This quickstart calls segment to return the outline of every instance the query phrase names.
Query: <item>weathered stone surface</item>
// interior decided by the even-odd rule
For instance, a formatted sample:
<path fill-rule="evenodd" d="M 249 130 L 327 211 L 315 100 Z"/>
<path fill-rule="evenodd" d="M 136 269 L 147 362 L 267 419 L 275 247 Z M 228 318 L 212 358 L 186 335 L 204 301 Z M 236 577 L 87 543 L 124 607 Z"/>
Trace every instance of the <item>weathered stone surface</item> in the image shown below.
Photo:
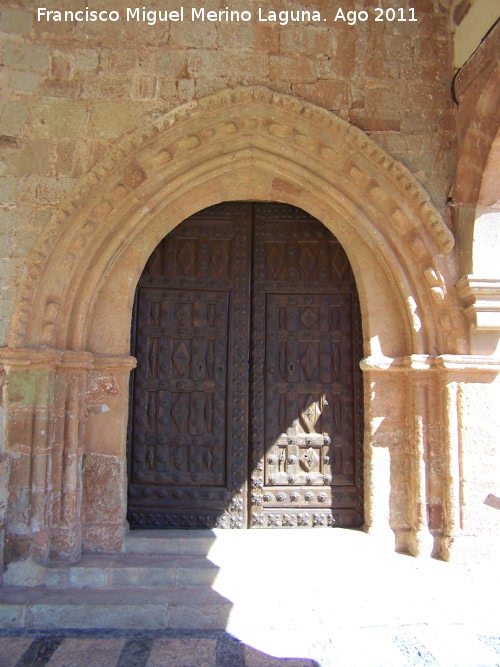
<path fill-rule="evenodd" d="M 29 35 L 33 26 L 33 14 L 30 10 L 3 7 L 0 11 L 0 30 L 6 33 L 17 35 Z"/>
<path fill-rule="evenodd" d="M 123 464 L 117 457 L 88 453 L 83 462 L 85 472 L 83 493 L 84 497 L 84 513 L 83 520 L 85 524 L 109 524 L 122 522 L 124 514 L 122 485 L 120 481 L 123 475 Z"/>
<path fill-rule="evenodd" d="M 97 137 L 105 139 L 112 139 L 121 135 L 130 128 L 136 127 L 139 119 L 142 115 L 142 108 L 135 103 L 129 102 L 102 102 L 92 106 L 91 113 L 90 129 Z"/>
<path fill-rule="evenodd" d="M 91 655 L 95 667 L 106 667 L 117 663 L 126 640 L 121 638 L 96 639 L 98 640 L 74 638 L 76 639 L 69 639 L 55 651 L 50 661 L 53 667 L 64 667 L 69 664 L 81 664 L 81 660 Z"/>
<path fill-rule="evenodd" d="M 76 558 L 83 543 L 89 551 L 118 551 L 123 543 L 125 506 L 125 445 L 130 321 L 135 285 L 147 258 L 162 237 L 196 210 L 227 199 L 286 201 L 313 213 L 338 236 L 350 259 L 359 289 L 367 364 L 365 369 L 367 528 L 396 536 L 397 548 L 449 557 L 462 536 L 466 542 L 484 537 L 486 554 L 497 530 L 498 427 L 494 419 L 499 330 L 491 326 L 495 313 L 492 298 L 486 307 L 475 290 L 474 316 L 466 322 L 455 289 L 459 277 L 496 265 L 497 245 L 476 220 L 497 206 L 499 105 L 498 26 L 455 80 L 458 113 L 449 94 L 453 75 L 449 16 L 432 0 L 416 3 L 417 23 L 390 21 L 352 26 L 334 20 L 336 9 L 328 0 L 314 0 L 309 6 L 328 20 L 312 25 L 207 22 L 109 23 L 38 22 L 24 2 L 0 9 L 5 101 L 1 111 L 0 294 L 0 346 L 8 343 L 18 350 L 0 361 L 8 377 L 3 394 L 5 433 L 3 472 L 10 470 L 9 486 L 3 486 L 4 520 L 0 517 L 0 535 L 11 558 L 57 554 Z M 442 221 L 460 150 L 450 221 Z M 43 384 L 46 375 L 56 375 L 55 391 Z M 248 9 L 243 0 L 235 0 L 231 9 Z M 115 354 L 115 366 L 98 360 Z M 289 9 L 289 3 L 278 1 L 274 9 Z M 77 359 L 72 353 L 80 349 L 89 354 Z M 60 8 L 73 8 L 73 0 L 65 0 Z M 358 6 L 373 11 L 371 0 Z"/>
<path fill-rule="evenodd" d="M 75 139 L 81 136 L 82 128 L 85 122 L 87 115 L 87 106 L 85 102 L 62 99 L 49 99 L 42 103 L 32 111 L 32 117 L 38 133 L 43 136 L 47 136 L 58 140 L 71 138 Z"/>
<path fill-rule="evenodd" d="M 10 563 L 4 575 L 4 584 L 10 586 L 41 586 L 45 584 L 45 570 L 40 564 L 28 559 L 28 560 Z"/>
<path fill-rule="evenodd" d="M 3 108 L 0 118 L 1 127 L 2 134 L 9 136 L 16 137 L 21 135 L 24 126 L 28 118 L 28 109 L 23 101 L 15 99 L 6 103 Z"/>
<path fill-rule="evenodd" d="M 23 43 L 8 41 L 5 45 L 3 59 L 6 66 L 15 69 L 36 72 L 44 72 L 48 70 L 50 57 L 50 50 L 48 46 L 43 44 L 35 44 L 27 41 Z"/>

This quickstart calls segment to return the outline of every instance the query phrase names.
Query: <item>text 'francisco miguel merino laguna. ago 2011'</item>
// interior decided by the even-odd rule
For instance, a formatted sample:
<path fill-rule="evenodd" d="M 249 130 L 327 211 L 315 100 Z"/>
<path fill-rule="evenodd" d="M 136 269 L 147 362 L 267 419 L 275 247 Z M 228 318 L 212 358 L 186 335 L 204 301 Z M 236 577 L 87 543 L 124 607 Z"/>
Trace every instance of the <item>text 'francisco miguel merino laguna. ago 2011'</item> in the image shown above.
<path fill-rule="evenodd" d="M 316 23 L 326 21 L 318 10 L 286 10 L 276 11 L 259 7 L 256 11 L 245 10 L 239 11 L 226 8 L 218 10 L 207 10 L 203 7 L 193 7 L 189 8 L 182 6 L 175 10 L 152 10 L 145 7 L 128 7 L 123 10 L 94 10 L 88 7 L 81 10 L 54 10 L 41 7 L 37 9 L 37 22 L 115 22 L 120 21 L 145 23 L 149 25 L 154 25 L 158 22 L 182 22 L 187 21 L 194 22 L 203 21 L 225 23 L 247 23 L 253 21 L 273 23 L 284 25 L 291 23 Z M 373 11 L 345 11 L 341 8 L 337 8 L 335 14 L 332 18 L 334 22 L 343 22 L 353 25 L 358 22 L 365 22 L 372 18 L 375 22 L 382 21 L 410 22 L 417 21 L 414 8 L 372 8 Z"/>

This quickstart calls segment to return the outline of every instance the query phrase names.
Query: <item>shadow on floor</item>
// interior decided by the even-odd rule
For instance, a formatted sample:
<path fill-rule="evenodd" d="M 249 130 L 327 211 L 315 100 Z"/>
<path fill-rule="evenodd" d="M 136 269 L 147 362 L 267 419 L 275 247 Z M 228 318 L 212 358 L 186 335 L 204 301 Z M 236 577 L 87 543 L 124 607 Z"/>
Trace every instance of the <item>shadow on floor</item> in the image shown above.
<path fill-rule="evenodd" d="M 308 658 L 271 656 L 243 643 L 225 631 L 175 631 L 171 630 L 148 632 L 105 630 L 69 630 L 39 631 L 29 630 L 7 631 L 0 631 L 0 667 L 89 667 L 322 667 L 317 661 Z"/>

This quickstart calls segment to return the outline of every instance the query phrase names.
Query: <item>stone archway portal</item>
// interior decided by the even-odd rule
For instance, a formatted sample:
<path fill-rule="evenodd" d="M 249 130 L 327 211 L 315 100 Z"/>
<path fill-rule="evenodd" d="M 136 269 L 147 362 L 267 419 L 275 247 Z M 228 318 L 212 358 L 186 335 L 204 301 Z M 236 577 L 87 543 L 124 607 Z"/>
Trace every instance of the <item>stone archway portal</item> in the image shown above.
<path fill-rule="evenodd" d="M 166 237 L 153 252 L 138 283 L 131 348 L 138 361 L 132 385 L 129 437 L 129 493 L 128 518 L 132 528 L 290 527 L 295 526 L 359 526 L 363 524 L 362 471 L 362 387 L 358 361 L 362 357 L 359 305 L 352 269 L 340 243 L 320 222 L 298 208 L 280 204 L 229 203 L 214 206 L 189 218 Z"/>

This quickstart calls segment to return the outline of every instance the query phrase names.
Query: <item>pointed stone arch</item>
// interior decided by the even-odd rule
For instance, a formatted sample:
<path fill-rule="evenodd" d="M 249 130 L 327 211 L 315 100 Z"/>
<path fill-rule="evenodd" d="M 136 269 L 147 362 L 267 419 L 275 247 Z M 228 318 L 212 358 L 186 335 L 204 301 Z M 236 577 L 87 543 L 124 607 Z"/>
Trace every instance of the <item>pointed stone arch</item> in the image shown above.
<path fill-rule="evenodd" d="M 323 222 L 342 243 L 356 276 L 363 318 L 366 421 L 366 526 L 387 533 L 391 525 L 399 547 L 430 554 L 433 530 L 439 539 L 446 530 L 441 518 L 430 524 L 426 514 L 432 502 L 438 517 L 447 496 L 441 477 L 434 475 L 428 485 L 423 451 L 426 435 L 410 420 L 417 412 L 426 427 L 439 423 L 442 414 L 434 406 L 437 387 L 427 379 L 439 355 L 460 353 L 464 348 L 464 334 L 456 303 L 452 235 L 413 176 L 359 130 L 329 112 L 305 102 L 258 86 L 225 91 L 178 108 L 122 140 L 96 168 L 51 221 L 28 260 L 27 275 L 12 321 L 4 363 L 13 382 L 29 368 L 33 398 L 30 411 L 13 399 L 7 451 L 17 454 L 15 479 L 27 478 L 32 486 L 32 507 L 26 512 L 14 482 L 11 486 L 10 530 L 16 554 L 30 553 L 43 560 L 50 553 L 75 557 L 83 550 L 119 551 L 124 533 L 125 499 L 125 441 L 129 372 L 134 362 L 128 355 L 131 314 L 135 285 L 152 250 L 171 229 L 196 211 L 226 200 L 278 201 L 298 206 Z M 32 420 L 24 432 L 16 426 L 16 417 Z M 36 434 L 27 442 L 27 430 Z"/>
<path fill-rule="evenodd" d="M 108 299 L 102 312 L 113 313 L 113 303 L 121 311 L 111 316 L 126 327 L 123 307 L 109 292 L 125 295 L 131 289 L 155 244 L 183 219 L 201 208 L 229 199 L 259 199 L 285 202 L 300 206 L 323 221 L 341 240 L 352 262 L 360 290 L 368 338 L 383 337 L 380 350 L 388 356 L 412 353 L 453 352 L 459 343 L 453 340 L 456 329 L 449 293 L 453 278 L 444 258 L 452 248 L 454 238 L 412 175 L 364 134 L 335 115 L 297 99 L 255 87 L 225 91 L 177 109 L 123 140 L 92 172 L 78 192 L 65 202 L 29 258 L 27 276 L 10 332 L 10 347 L 43 345 L 57 348 L 122 353 L 127 349 L 126 337 L 113 335 L 114 343 L 105 334 L 106 326 L 97 312 L 101 300 Z M 380 318 L 380 299 L 371 294 L 382 290 L 386 298 L 384 313 Z"/>

